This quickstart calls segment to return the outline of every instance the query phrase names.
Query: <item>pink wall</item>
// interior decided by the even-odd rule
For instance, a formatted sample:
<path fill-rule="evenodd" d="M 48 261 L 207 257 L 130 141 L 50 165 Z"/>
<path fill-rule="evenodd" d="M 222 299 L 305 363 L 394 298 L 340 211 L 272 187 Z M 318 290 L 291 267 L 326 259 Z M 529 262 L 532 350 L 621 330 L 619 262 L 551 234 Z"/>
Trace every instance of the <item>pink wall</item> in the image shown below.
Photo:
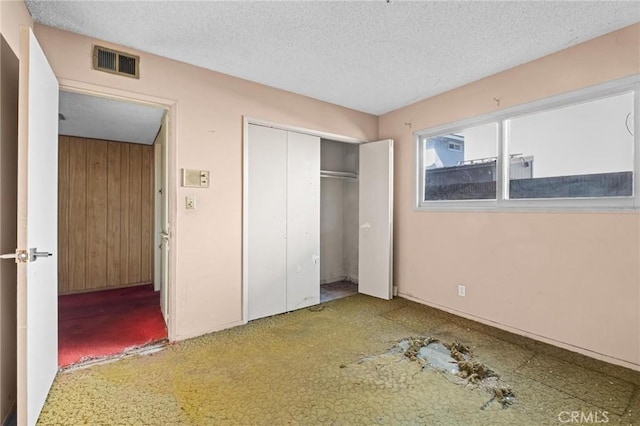
<path fill-rule="evenodd" d="M 0 30 L 3 36 L 15 54 L 18 56 L 20 35 L 20 27 L 23 26 L 33 27 L 33 21 L 23 1 L 21 0 L 2 0 L 0 3 Z"/>
<path fill-rule="evenodd" d="M 174 186 L 178 198 L 173 200 L 174 231 L 171 249 L 175 305 L 170 307 L 173 324 L 171 338 L 181 339 L 236 325 L 241 323 L 242 303 L 241 295 L 242 145 L 243 115 L 368 140 L 377 139 L 377 117 L 156 56 L 130 50 L 82 36 L 36 24 L 35 33 L 56 75 L 67 85 L 67 80 L 100 86 L 99 91 L 110 94 L 120 91 L 161 98 L 175 101 L 174 116 L 175 145 L 170 147 L 174 182 L 181 167 L 211 170 L 210 188 L 193 190 Z M 140 81 L 91 70 L 92 46 L 94 42 L 140 55 Z M 189 193 L 197 196 L 197 211 L 185 211 L 184 200 Z"/>
<path fill-rule="evenodd" d="M 640 73 L 640 23 L 389 113 L 379 117 L 379 137 L 396 139 L 395 207 L 395 282 L 402 296 L 599 358 L 640 370 L 640 214 L 636 212 L 622 213 L 568 213 L 418 212 L 413 210 L 415 169 L 413 132 L 498 110 L 494 98 L 499 98 L 501 109 L 634 74 Z M 463 298 L 457 296 L 457 284 L 466 284 L 467 296 Z"/>

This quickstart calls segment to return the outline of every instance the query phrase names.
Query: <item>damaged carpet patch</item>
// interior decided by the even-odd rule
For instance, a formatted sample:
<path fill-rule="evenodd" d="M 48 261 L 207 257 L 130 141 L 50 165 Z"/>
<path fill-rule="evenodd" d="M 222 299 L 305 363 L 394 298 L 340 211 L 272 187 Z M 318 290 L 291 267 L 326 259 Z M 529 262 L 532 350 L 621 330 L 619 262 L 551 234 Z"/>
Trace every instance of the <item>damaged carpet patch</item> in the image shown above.
<path fill-rule="evenodd" d="M 381 355 L 363 358 L 356 364 L 374 363 L 378 371 L 384 366 L 408 360 L 419 364 L 422 371 L 432 371 L 441 373 L 452 383 L 467 388 L 483 390 L 490 395 L 488 400 L 479 408 L 483 411 L 496 402 L 503 409 L 507 408 L 515 402 L 516 395 L 509 385 L 502 383 L 498 374 L 492 369 L 475 358 L 470 348 L 462 343 L 455 341 L 451 343 L 444 342 L 432 337 L 409 337 L 399 341 L 387 352 Z M 386 380 L 379 379 L 374 382 L 380 385 L 388 383 L 391 378 L 386 376 Z M 407 384 L 408 377 L 403 376 L 396 385 L 403 385 Z M 347 368 L 345 364 L 340 368 Z"/>
<path fill-rule="evenodd" d="M 450 343 L 442 342 L 438 339 L 431 337 L 409 337 L 398 342 L 392 351 L 401 352 L 406 358 L 420 363 L 423 369 L 434 369 L 446 373 L 454 383 L 465 386 L 471 384 L 484 390 L 491 394 L 491 398 L 480 408 L 485 409 L 494 401 L 499 403 L 504 410 L 515 402 L 516 395 L 509 386 L 501 383 L 498 374 L 486 365 L 474 359 L 471 349 L 467 346 L 457 341 Z"/>

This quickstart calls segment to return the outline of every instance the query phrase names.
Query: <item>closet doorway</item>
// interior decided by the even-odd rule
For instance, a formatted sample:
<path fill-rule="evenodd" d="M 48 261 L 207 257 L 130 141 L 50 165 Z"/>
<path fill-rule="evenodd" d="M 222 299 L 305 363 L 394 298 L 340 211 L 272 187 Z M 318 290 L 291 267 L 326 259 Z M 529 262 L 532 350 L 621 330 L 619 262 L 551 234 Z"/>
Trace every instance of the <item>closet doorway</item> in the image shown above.
<path fill-rule="evenodd" d="M 59 103 L 58 212 L 58 275 L 59 367 L 64 367 L 110 357 L 166 340 L 167 332 L 165 317 L 167 292 L 166 243 L 162 237 L 167 226 L 166 160 L 168 111 L 155 105 L 145 105 L 61 90 Z"/>
<path fill-rule="evenodd" d="M 359 188 L 358 170 L 359 162 L 359 144 L 320 139 L 321 158 L 320 171 L 320 259 L 320 303 L 358 293 L 358 234 Z"/>
<path fill-rule="evenodd" d="M 334 287 L 331 291 L 358 292 L 385 299 L 393 298 L 393 250 L 393 140 L 359 142 L 351 138 L 245 118 L 244 144 L 243 223 L 243 294 L 244 320 L 248 321 L 307 307 L 326 301 L 327 291 L 321 291 L 321 284 Z"/>

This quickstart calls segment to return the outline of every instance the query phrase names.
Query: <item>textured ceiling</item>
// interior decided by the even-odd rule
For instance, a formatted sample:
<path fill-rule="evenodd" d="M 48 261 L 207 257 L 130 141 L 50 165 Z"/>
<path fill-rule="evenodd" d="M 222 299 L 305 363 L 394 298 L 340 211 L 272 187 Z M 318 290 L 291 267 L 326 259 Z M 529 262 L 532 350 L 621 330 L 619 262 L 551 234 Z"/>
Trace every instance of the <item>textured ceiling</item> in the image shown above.
<path fill-rule="evenodd" d="M 61 91 L 59 99 L 59 111 L 65 119 L 59 121 L 59 134 L 64 135 L 125 142 L 148 144 L 153 143 L 161 124 L 164 113 L 163 109 L 109 99 Z"/>
<path fill-rule="evenodd" d="M 27 6 L 37 22 L 131 47 L 373 114 L 381 114 L 640 21 L 640 2 L 592 1 L 514 1 L 384 1 L 263 1 L 255 2 L 233 1 L 168 1 L 152 2 L 36 1 L 26 0 Z"/>

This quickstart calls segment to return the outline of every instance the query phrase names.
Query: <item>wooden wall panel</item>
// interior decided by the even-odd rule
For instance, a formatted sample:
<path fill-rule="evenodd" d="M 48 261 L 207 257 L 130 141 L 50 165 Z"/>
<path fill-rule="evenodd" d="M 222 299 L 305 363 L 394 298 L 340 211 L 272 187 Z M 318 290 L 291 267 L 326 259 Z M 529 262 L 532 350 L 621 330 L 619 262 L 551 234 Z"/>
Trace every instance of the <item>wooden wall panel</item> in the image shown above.
<path fill-rule="evenodd" d="M 59 261 L 58 278 L 59 291 L 63 291 L 63 283 L 69 283 L 69 259 L 68 255 L 69 245 L 69 191 L 70 187 L 69 176 L 69 137 L 61 136 L 59 139 L 59 162 L 58 166 L 59 174 L 59 197 L 58 230 L 59 235 L 58 244 L 58 257 Z"/>
<path fill-rule="evenodd" d="M 107 287 L 107 198 L 108 194 L 107 179 L 108 147 L 108 142 L 95 140 L 87 143 L 87 216 L 86 251 L 87 255 L 86 262 L 86 278 L 85 289 L 101 289 Z"/>
<path fill-rule="evenodd" d="M 108 142 L 107 189 L 107 287 L 116 287 L 122 284 L 121 259 L 121 217 L 122 213 L 121 208 L 121 195 L 122 189 L 121 185 L 122 181 L 121 176 L 121 151 L 122 143 L 112 142 Z M 108 255 L 112 253 L 118 255 Z"/>
<path fill-rule="evenodd" d="M 129 168 L 129 149 L 131 145 L 127 144 L 123 144 L 121 147 L 121 214 L 120 219 L 121 233 L 120 237 L 121 245 L 120 259 L 121 265 L 121 282 L 129 282 L 129 210 L 129 195 L 130 191 Z"/>
<path fill-rule="evenodd" d="M 142 145 L 131 145 L 129 151 L 129 254 L 128 258 L 129 264 L 129 280 L 132 282 L 141 282 L 141 249 L 142 245 L 141 236 L 141 226 L 142 222 L 141 217 L 141 201 L 142 193 L 141 188 L 142 149 Z"/>
<path fill-rule="evenodd" d="M 62 285 L 62 293 L 84 291 L 86 279 L 86 199 L 87 195 L 86 178 L 86 141 L 82 139 L 69 138 L 69 191 L 68 216 L 69 220 L 68 237 L 69 244 L 68 253 L 68 261 L 69 279 L 68 283 Z"/>
<path fill-rule="evenodd" d="M 153 147 L 126 143 L 60 136 L 59 165 L 59 293 L 64 294 L 121 287 L 153 282 Z"/>
<path fill-rule="evenodd" d="M 141 281 L 151 281 L 152 278 L 153 260 L 152 256 L 153 252 L 153 242 L 152 238 L 153 234 L 153 182 L 153 164 L 154 156 L 152 150 L 144 149 L 142 153 L 141 180 L 141 254 Z"/>

